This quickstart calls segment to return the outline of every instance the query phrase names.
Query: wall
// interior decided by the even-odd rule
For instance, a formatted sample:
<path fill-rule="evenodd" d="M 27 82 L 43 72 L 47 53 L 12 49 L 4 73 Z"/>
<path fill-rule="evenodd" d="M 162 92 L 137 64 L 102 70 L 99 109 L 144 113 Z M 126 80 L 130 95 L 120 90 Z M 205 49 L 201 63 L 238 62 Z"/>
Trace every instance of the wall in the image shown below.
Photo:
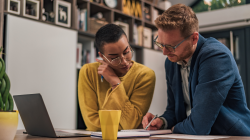
<path fill-rule="evenodd" d="M 67 128 L 71 129 L 76 128 L 76 51 L 77 33 L 76 31 L 54 26 L 36 21 L 9 15 L 7 15 L 6 45 L 6 71 L 9 76 L 11 83 L 11 89 L 10 91 L 12 95 L 41 93 L 52 122 L 55 128 Z M 18 129 L 24 129 L 21 119 L 19 117 L 19 122 Z"/>
<path fill-rule="evenodd" d="M 155 114 L 162 115 L 166 109 L 167 103 L 167 88 L 165 76 L 165 69 L 164 67 L 166 56 L 164 56 L 162 52 L 148 49 L 144 49 L 144 64 L 153 70 L 154 70 L 156 77 L 156 82 L 153 99 L 150 107 L 149 112 Z"/>

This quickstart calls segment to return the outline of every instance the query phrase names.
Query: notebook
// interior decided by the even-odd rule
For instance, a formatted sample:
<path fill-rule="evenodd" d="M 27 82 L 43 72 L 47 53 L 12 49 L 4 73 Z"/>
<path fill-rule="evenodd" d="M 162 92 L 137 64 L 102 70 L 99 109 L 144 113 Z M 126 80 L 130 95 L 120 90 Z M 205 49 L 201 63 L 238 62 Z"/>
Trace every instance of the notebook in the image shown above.
<path fill-rule="evenodd" d="M 64 132 L 60 130 L 59 131 L 55 131 L 51 121 L 45 105 L 42 98 L 41 94 L 37 93 L 37 94 L 16 95 L 13 96 L 14 99 L 18 110 L 19 112 L 25 128 L 28 134 L 36 136 L 49 137 L 83 137 L 90 136 L 90 134 L 84 134 L 72 133 Z"/>
<path fill-rule="evenodd" d="M 172 134 L 172 131 L 170 129 L 164 130 L 152 130 L 138 129 L 129 129 L 127 130 L 120 130 L 123 132 L 146 132 L 150 134 L 150 136 L 155 135 L 171 134 Z"/>
<path fill-rule="evenodd" d="M 144 137 L 150 137 L 150 134 L 147 132 L 127 132 L 119 131 L 117 135 L 117 138 L 129 138 Z M 102 138 L 102 132 L 92 132 L 91 134 L 91 138 L 92 137 Z"/>

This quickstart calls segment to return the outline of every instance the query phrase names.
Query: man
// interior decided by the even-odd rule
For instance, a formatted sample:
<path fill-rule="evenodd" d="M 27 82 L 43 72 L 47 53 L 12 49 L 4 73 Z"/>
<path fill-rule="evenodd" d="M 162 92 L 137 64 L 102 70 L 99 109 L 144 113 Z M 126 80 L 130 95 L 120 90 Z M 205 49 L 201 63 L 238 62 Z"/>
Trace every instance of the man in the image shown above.
<path fill-rule="evenodd" d="M 182 4 L 178 4 L 171 7 L 155 20 L 156 25 L 158 29 L 158 37 L 154 40 L 156 45 L 157 45 L 163 49 L 163 54 L 168 56 L 165 62 L 165 67 L 167 84 L 168 104 L 166 110 L 163 115 L 153 121 L 148 129 L 150 130 L 159 129 L 172 129 L 172 133 L 178 133 L 198 135 L 206 135 L 210 134 L 217 135 L 229 135 L 250 136 L 250 112 L 247 107 L 243 85 L 236 63 L 229 49 L 214 38 L 210 38 L 206 39 L 198 33 L 198 20 L 191 8 Z M 142 122 L 144 129 L 155 115 L 148 113 L 144 117 Z"/>

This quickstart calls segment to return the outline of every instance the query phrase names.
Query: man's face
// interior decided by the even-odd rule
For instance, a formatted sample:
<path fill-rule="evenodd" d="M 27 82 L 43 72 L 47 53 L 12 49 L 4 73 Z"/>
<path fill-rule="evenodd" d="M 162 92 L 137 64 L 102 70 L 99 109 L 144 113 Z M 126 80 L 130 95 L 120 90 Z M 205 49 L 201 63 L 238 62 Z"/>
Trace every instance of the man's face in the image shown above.
<path fill-rule="evenodd" d="M 181 36 L 180 30 L 178 29 L 163 31 L 162 29 L 158 29 L 158 37 L 157 42 L 158 42 L 165 45 L 169 45 L 173 47 L 182 42 L 175 50 L 176 51 L 172 52 L 168 51 L 164 46 L 163 50 L 163 54 L 168 56 L 168 59 L 172 62 L 176 62 L 184 60 L 187 62 L 187 61 L 193 54 L 196 48 L 196 44 L 198 40 L 198 39 L 193 40 L 195 35 L 195 39 L 196 38 L 198 33 L 197 32 L 192 35 L 189 37 L 184 41 L 183 41 L 186 37 Z"/>

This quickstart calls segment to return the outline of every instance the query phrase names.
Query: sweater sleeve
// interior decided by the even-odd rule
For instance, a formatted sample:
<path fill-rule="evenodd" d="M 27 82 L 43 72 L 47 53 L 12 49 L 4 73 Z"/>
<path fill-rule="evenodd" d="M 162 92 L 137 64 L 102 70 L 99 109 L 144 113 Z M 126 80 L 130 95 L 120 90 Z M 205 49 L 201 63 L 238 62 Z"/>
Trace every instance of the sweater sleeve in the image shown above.
<path fill-rule="evenodd" d="M 149 108 L 151 103 L 155 85 L 155 75 L 154 71 L 151 70 L 143 71 L 136 77 L 135 76 L 134 88 L 130 87 L 131 89 L 125 89 L 122 81 L 120 85 L 118 85 L 112 92 L 110 87 L 110 89 L 106 95 L 106 96 L 102 109 L 107 110 L 121 110 L 120 127 L 118 128 L 123 129 L 132 129 L 137 128 L 140 124 L 144 115 L 145 115 Z M 132 95 L 128 98 L 126 91 L 130 90 L 133 88 Z"/>
<path fill-rule="evenodd" d="M 78 87 L 78 96 L 79 104 L 84 121 L 87 127 L 87 130 L 96 131 L 100 131 L 101 129 L 98 111 L 99 109 L 98 105 L 98 101 L 97 97 L 96 90 L 94 83 L 94 78 L 90 78 L 93 76 L 90 69 L 89 70 L 88 64 L 85 64 L 81 69 L 79 74 Z"/>

